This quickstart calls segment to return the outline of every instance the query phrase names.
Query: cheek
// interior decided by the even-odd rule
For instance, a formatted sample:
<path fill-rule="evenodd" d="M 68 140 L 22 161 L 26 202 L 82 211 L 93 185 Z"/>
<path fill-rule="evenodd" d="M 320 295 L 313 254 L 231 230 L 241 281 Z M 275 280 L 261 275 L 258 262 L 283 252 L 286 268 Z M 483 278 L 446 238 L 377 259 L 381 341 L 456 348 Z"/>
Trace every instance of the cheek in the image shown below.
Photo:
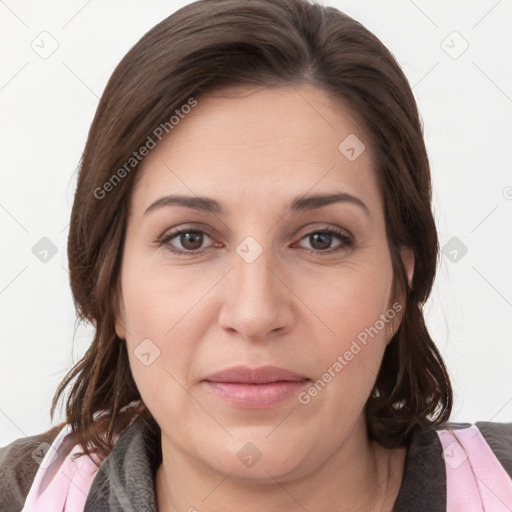
<path fill-rule="evenodd" d="M 168 265 L 160 263 L 155 265 L 148 261 L 132 259 L 128 258 L 123 267 L 123 298 L 125 310 L 126 327 L 133 341 L 146 338 L 154 338 L 156 343 L 162 343 L 172 338 L 173 332 L 191 314 L 197 305 L 198 300 L 208 287 L 204 279 L 192 272 L 184 272 L 179 269 L 171 269 Z"/>
<path fill-rule="evenodd" d="M 187 337 L 176 343 L 178 333 L 183 331 L 184 322 L 188 319 L 187 315 L 197 300 L 196 293 L 180 281 L 179 272 L 174 272 L 172 276 L 162 268 L 151 268 L 132 258 L 126 258 L 123 264 L 122 283 L 126 333 L 126 341 L 132 373 L 143 400 L 152 410 L 162 397 L 162 389 L 166 388 L 166 393 L 179 394 L 179 383 L 186 384 L 187 376 L 186 372 L 189 367 L 193 352 L 193 343 L 187 343 Z"/>
<path fill-rule="evenodd" d="M 193 361 L 195 352 L 195 344 L 190 342 L 190 336 L 183 338 L 182 322 L 187 318 L 185 305 L 189 303 L 184 293 L 174 300 L 169 296 L 162 280 L 141 279 L 138 283 L 133 281 L 133 288 L 127 286 L 125 301 L 127 328 L 128 332 L 126 339 L 131 369 L 135 382 L 143 401 L 161 425 L 176 422 L 178 410 L 182 417 L 186 417 L 191 401 L 184 389 L 187 387 L 188 371 Z"/>
<path fill-rule="evenodd" d="M 206 333 L 216 319 L 212 312 L 212 294 L 208 294 L 220 280 L 223 269 L 215 271 L 207 267 L 193 271 L 186 268 L 172 267 L 161 257 L 156 262 L 150 257 L 137 254 L 137 247 L 133 247 L 132 252 L 126 251 L 127 257 L 124 261 L 121 275 L 126 331 L 126 340 L 132 373 L 143 400 L 155 416 L 164 415 L 169 419 L 173 409 L 183 414 L 190 408 L 191 400 L 183 388 L 188 388 L 193 380 L 192 371 Z M 168 407 L 169 402 L 173 404 L 172 408 Z"/>
<path fill-rule="evenodd" d="M 397 314 L 390 304 L 392 283 L 391 261 L 388 265 L 346 270 L 337 281 L 332 279 L 320 283 L 316 293 L 310 296 L 315 306 L 311 308 L 317 313 L 323 335 L 316 335 L 317 343 L 307 349 L 317 369 L 315 390 L 311 389 L 312 395 L 323 394 L 325 400 L 333 402 L 333 407 L 346 406 L 349 402 L 356 408 L 361 408 L 368 396 L 376 379 L 388 338 L 390 323 Z M 327 393 L 322 390 L 329 387 Z"/>
<path fill-rule="evenodd" d="M 300 292 L 317 316 L 331 334 L 325 338 L 330 339 L 335 345 L 342 340 L 346 341 L 355 338 L 366 329 L 372 327 L 390 307 L 392 283 L 391 261 L 389 265 L 363 266 L 341 269 L 337 276 L 330 274 L 318 279 L 314 278 L 306 283 Z M 381 321 L 377 328 L 382 329 Z"/>

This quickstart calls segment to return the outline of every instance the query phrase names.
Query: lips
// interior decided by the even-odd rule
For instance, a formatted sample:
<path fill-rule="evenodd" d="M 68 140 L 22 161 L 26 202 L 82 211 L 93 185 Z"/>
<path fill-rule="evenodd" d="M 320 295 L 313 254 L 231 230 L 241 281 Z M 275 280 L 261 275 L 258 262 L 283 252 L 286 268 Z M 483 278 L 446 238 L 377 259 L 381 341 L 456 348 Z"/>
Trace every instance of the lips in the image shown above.
<path fill-rule="evenodd" d="M 209 390 L 213 392 L 218 398 L 235 406 L 245 408 L 267 408 L 276 406 L 293 396 L 311 381 L 308 377 L 285 369 L 273 366 L 268 366 L 257 368 L 252 368 L 241 366 L 237 366 L 218 372 L 207 377 L 204 381 Z"/>
<path fill-rule="evenodd" d="M 241 383 L 254 384 L 260 384 L 284 381 L 298 381 L 307 380 L 307 377 L 275 366 L 268 366 L 251 369 L 252 368 L 241 366 L 237 366 L 219 372 L 209 376 L 205 380 L 212 382 Z"/>

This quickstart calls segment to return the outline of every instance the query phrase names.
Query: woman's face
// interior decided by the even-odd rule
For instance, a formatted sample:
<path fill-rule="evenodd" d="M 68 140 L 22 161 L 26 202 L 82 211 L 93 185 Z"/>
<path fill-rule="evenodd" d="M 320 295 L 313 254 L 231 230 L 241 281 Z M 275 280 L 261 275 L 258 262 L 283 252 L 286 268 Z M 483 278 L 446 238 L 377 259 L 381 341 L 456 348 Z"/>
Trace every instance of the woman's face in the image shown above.
<path fill-rule="evenodd" d="M 340 105 L 334 104 L 324 92 L 309 85 L 294 88 L 232 90 L 197 99 L 199 104 L 142 161 L 140 180 L 132 194 L 123 255 L 120 286 L 120 311 L 115 328 L 120 337 L 126 339 L 132 372 L 144 402 L 160 426 L 166 447 L 223 474 L 260 479 L 305 475 L 336 454 L 349 453 L 354 436 L 364 436 L 363 408 L 373 388 L 386 345 L 399 324 L 401 305 L 392 294 L 392 266 L 386 237 L 384 211 L 365 131 Z"/>

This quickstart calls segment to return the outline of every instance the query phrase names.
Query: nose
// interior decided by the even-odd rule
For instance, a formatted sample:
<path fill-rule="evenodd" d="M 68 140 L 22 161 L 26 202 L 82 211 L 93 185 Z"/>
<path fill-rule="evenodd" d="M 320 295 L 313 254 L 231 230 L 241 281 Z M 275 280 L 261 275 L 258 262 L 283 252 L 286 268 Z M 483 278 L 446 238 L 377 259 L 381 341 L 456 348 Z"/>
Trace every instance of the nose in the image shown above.
<path fill-rule="evenodd" d="M 297 317 L 297 313 L 290 284 L 282 267 L 277 265 L 270 254 L 270 250 L 265 249 L 256 260 L 249 262 L 237 254 L 234 255 L 233 267 L 226 277 L 223 285 L 223 300 L 219 316 L 219 324 L 225 330 L 252 341 L 263 341 L 289 331 Z"/>

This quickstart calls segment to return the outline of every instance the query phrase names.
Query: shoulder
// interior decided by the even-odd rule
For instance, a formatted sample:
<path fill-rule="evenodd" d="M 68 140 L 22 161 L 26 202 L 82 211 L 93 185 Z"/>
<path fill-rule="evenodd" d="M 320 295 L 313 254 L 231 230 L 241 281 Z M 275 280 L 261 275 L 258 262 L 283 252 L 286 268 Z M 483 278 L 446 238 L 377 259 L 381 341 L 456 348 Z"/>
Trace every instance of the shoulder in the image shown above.
<path fill-rule="evenodd" d="M 58 425 L 43 433 L 28 437 L 18 439 L 4 447 L 0 447 L 0 509 L 5 512 L 12 512 L 21 510 L 38 469 L 41 461 L 61 429 L 63 425 Z"/>
<path fill-rule="evenodd" d="M 506 496 L 504 501 L 508 504 L 508 497 L 512 489 L 512 423 L 478 422 L 474 424 L 468 423 L 445 423 L 435 426 L 431 424 L 419 424 L 415 426 L 407 446 L 407 451 L 402 483 L 393 512 L 407 512 L 411 510 L 430 512 L 444 512 L 448 510 L 470 510 L 471 506 L 462 501 L 468 496 L 475 499 L 480 499 L 487 503 L 493 497 L 479 496 L 482 485 L 489 481 L 491 489 L 499 486 L 499 492 Z"/>
<path fill-rule="evenodd" d="M 437 431 L 443 447 L 443 456 L 445 463 L 447 486 L 447 510 L 470 510 L 472 505 L 476 502 L 481 503 L 484 510 L 504 510 L 503 505 L 507 506 L 509 511 L 512 504 L 512 474 L 510 470 L 512 457 L 511 451 L 512 441 L 510 424 L 504 423 L 477 422 L 476 424 L 467 426 L 447 425 Z"/>
<path fill-rule="evenodd" d="M 483 448 L 487 449 L 488 458 L 494 456 L 512 480 L 512 423 L 486 422 L 481 421 L 473 424 L 465 423 L 448 423 L 437 428 L 438 435 L 443 439 L 443 435 L 448 434 L 444 439 L 443 448 L 443 455 L 447 463 L 450 456 L 457 456 L 450 448 L 449 440 L 456 443 L 464 448 L 464 453 L 459 454 L 464 461 L 469 454 Z"/>
<path fill-rule="evenodd" d="M 475 425 L 479 430 L 487 443 L 510 477 L 512 478 L 512 422 L 507 423 L 487 422 L 477 422 Z"/>

